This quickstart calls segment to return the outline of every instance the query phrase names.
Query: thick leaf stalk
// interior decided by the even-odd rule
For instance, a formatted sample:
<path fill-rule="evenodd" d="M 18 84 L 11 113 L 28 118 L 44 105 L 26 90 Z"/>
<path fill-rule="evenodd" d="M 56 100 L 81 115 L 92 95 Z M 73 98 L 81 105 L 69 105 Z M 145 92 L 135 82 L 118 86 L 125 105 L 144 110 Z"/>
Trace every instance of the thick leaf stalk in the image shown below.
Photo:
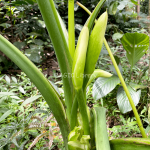
<path fill-rule="evenodd" d="M 62 103 L 49 81 L 46 78 L 32 62 L 19 50 L 12 44 L 8 41 L 2 36 L 0 34 L 0 50 L 8 57 L 23 71 L 24 71 L 31 80 L 39 90 L 48 104 L 58 123 L 60 127 L 63 137 L 66 146 L 67 148 L 67 139 L 69 131 L 69 127 L 68 123 L 66 119 L 65 111 Z"/>
<path fill-rule="evenodd" d="M 74 89 L 72 84 L 72 80 L 70 76 L 72 72 L 72 60 L 67 43 L 59 18 L 53 0 L 37 0 L 42 16 L 44 20 L 49 34 L 53 44 L 58 61 L 62 76 L 64 89 L 65 98 L 66 110 L 68 120 L 70 120 L 71 109 L 73 100 L 74 93 Z"/>

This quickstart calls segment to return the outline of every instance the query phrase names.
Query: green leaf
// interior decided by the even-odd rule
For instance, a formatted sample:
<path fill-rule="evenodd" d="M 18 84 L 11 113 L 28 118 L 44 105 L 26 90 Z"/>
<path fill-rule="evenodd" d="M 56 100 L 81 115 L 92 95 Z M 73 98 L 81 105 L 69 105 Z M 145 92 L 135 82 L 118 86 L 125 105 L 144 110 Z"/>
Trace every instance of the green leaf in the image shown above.
<path fill-rule="evenodd" d="M 19 87 L 19 91 L 24 94 L 26 93 L 22 87 L 20 85 Z"/>
<path fill-rule="evenodd" d="M 69 133 L 68 138 L 69 141 L 76 141 L 80 135 L 81 133 L 80 134 L 81 130 L 81 126 L 78 126 L 77 128 L 77 126 Z"/>
<path fill-rule="evenodd" d="M 30 49 L 26 49 L 25 51 L 25 55 L 32 61 L 36 63 L 40 63 L 42 60 L 40 54 L 42 50 L 43 52 L 42 46 L 31 44 L 30 45 Z"/>
<path fill-rule="evenodd" d="M 38 96 L 34 96 L 27 99 L 23 102 L 21 106 L 23 106 L 32 102 L 36 100 L 42 96 L 43 95 L 36 95 Z"/>
<path fill-rule="evenodd" d="M 99 99 L 105 96 L 115 88 L 120 82 L 119 78 L 117 76 L 113 76 L 109 78 L 101 77 L 97 79 L 93 86 L 93 95 L 94 99 L 98 100 Z"/>
<path fill-rule="evenodd" d="M 110 15 L 115 15 L 117 11 L 118 2 L 116 1 L 115 1 L 109 6 L 109 10 L 108 11 Z"/>
<path fill-rule="evenodd" d="M 111 150 L 149 150 L 150 148 L 150 139 L 148 138 L 123 138 L 119 139 L 116 139 L 110 140 Z"/>
<path fill-rule="evenodd" d="M 145 54 L 148 49 L 149 45 L 149 36 L 145 34 L 139 33 L 125 33 L 127 34 L 123 34 L 125 35 L 123 36 L 121 41 L 125 50 L 126 50 L 127 54 L 126 54 L 128 59 L 131 66 L 132 67 L 134 66 L 137 61 L 139 61 L 140 58 Z"/>
<path fill-rule="evenodd" d="M 45 22 L 41 20 L 37 20 L 37 23 L 39 27 L 45 28 L 46 27 Z"/>
<path fill-rule="evenodd" d="M 72 63 L 72 59 L 69 50 L 65 33 L 63 30 L 62 25 L 60 20 L 56 9 L 54 4 L 53 0 L 44 0 L 44 4 L 42 0 L 37 0 L 38 5 L 39 7 L 44 21 L 48 32 L 49 34 L 54 47 L 57 58 L 62 76 L 64 90 L 66 109 L 67 107 L 66 111 L 68 119 L 70 122 L 70 117 L 72 104 L 73 98 L 73 91 L 74 91 L 72 83 L 72 79 L 68 77 L 69 76 L 67 75 L 72 73 L 72 67 L 71 69 Z"/>
<path fill-rule="evenodd" d="M 117 74 L 116 70 L 114 66 L 114 65 L 110 65 L 108 66 L 111 72 L 112 71 L 116 76 Z M 121 65 L 118 65 L 119 71 L 120 69 L 121 74 L 123 74 Z M 115 59 L 116 61 L 116 58 Z M 116 62 L 117 64 L 117 61 Z"/>
<path fill-rule="evenodd" d="M 17 1 L 15 2 L 11 2 L 12 4 L 12 6 L 18 6 L 23 5 L 27 5 L 29 4 L 23 1 Z"/>
<path fill-rule="evenodd" d="M 58 94 L 59 96 L 60 94 L 60 92 L 56 84 L 49 80 L 49 81 L 55 90 Z"/>
<path fill-rule="evenodd" d="M 14 42 L 13 45 L 15 45 L 18 49 L 22 50 L 21 49 L 25 47 L 26 43 L 25 45 L 25 42 Z"/>
<path fill-rule="evenodd" d="M 143 85 L 137 84 L 130 82 L 129 84 L 134 90 L 147 88 L 147 86 Z"/>
<path fill-rule="evenodd" d="M 91 112 L 91 116 L 94 122 L 91 124 L 94 124 L 95 142 L 96 146 L 96 150 L 110 150 L 109 140 L 107 132 L 106 117 L 106 109 L 102 107 L 96 107 L 94 108 L 93 108 Z"/>
<path fill-rule="evenodd" d="M 81 128 L 75 127 L 76 128 L 75 130 L 72 131 L 74 132 L 71 131 L 72 136 L 70 140 L 72 140 L 68 142 L 69 148 L 71 150 L 79 149 L 82 150 L 90 150 L 90 144 L 89 143 L 90 135 L 82 135 L 82 136 L 78 141 L 77 138 L 79 137 L 80 133 L 77 132 L 80 131 L 81 133 L 80 129 L 81 131 Z M 76 130 L 77 129 L 77 131 L 74 131 Z"/>
<path fill-rule="evenodd" d="M 24 0 L 27 2 L 32 5 L 37 1 L 35 0 Z"/>
<path fill-rule="evenodd" d="M 25 53 L 30 60 L 36 63 L 40 63 L 42 60 L 38 52 L 33 52 L 29 54 L 28 53 L 30 50 L 33 51 L 31 49 L 27 49 L 29 50 L 26 50 L 26 53 Z M 27 52 L 27 51 L 28 51 L 28 52 Z"/>
<path fill-rule="evenodd" d="M 11 95 L 14 96 L 17 94 L 10 92 L 0 92 L 0 97 Z"/>
<path fill-rule="evenodd" d="M 37 36 L 41 36 L 43 35 L 35 32 L 30 32 L 32 33 L 28 33 L 25 35 Z"/>
<path fill-rule="evenodd" d="M 136 5 L 138 5 L 138 2 L 134 0 L 131 0 L 132 3 Z"/>
<path fill-rule="evenodd" d="M 22 71 L 26 73 L 26 74 L 39 90 L 42 95 L 45 99 L 49 106 L 59 125 L 60 128 L 65 142 L 67 143 L 67 139 L 69 131 L 68 122 L 67 122 L 65 113 L 63 105 L 61 101 L 53 89 L 52 85 L 50 83 L 46 78 L 34 64 L 19 50 L 12 44 L 2 36 L 0 34 L 0 46 L 1 44 L 0 50 L 11 59 L 14 63 L 20 67 Z"/>
<path fill-rule="evenodd" d="M 17 79 L 15 77 L 11 77 L 13 81 L 13 82 L 17 83 Z"/>
<path fill-rule="evenodd" d="M 74 148 L 81 150 L 89 150 L 89 146 L 88 148 L 87 144 L 83 144 L 79 141 L 69 141 L 68 144 L 72 150 Z"/>
<path fill-rule="evenodd" d="M 34 42 L 37 46 L 38 45 L 42 46 L 44 43 L 43 41 L 39 39 L 35 39 Z"/>
<path fill-rule="evenodd" d="M 5 28 L 7 28 L 11 27 L 11 25 L 7 23 L 3 23 L 1 24 L 0 25 L 1 26 Z"/>
<path fill-rule="evenodd" d="M 7 117 L 13 112 L 13 110 L 9 110 L 3 114 L 0 118 L 0 123 L 2 121 Z"/>
<path fill-rule="evenodd" d="M 114 33 L 116 34 L 113 34 L 112 38 L 114 41 L 118 40 L 122 38 L 123 34 L 119 33 Z"/>
<path fill-rule="evenodd" d="M 122 0 L 124 1 L 120 1 L 118 7 L 116 7 L 120 10 L 123 10 L 127 4 L 128 2 L 128 0 Z"/>
<path fill-rule="evenodd" d="M 119 109 L 122 113 L 125 113 L 131 111 L 132 109 L 128 99 L 124 90 L 123 87 L 119 87 L 117 94 L 117 102 Z M 141 92 L 141 90 L 138 90 L 137 92 L 133 90 L 130 86 L 127 86 L 127 87 L 132 98 L 135 106 L 139 103 Z"/>
<path fill-rule="evenodd" d="M 10 85 L 10 79 L 6 74 L 5 79 L 8 85 L 9 83 Z"/>

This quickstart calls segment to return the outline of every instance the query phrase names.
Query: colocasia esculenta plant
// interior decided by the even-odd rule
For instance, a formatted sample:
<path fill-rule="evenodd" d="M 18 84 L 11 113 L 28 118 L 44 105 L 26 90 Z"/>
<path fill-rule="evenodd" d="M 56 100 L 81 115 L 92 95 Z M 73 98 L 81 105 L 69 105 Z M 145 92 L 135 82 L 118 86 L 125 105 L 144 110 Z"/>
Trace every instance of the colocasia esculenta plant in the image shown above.
<path fill-rule="evenodd" d="M 146 135 L 138 114 L 131 97 L 113 56 L 105 38 L 104 37 L 107 24 L 108 16 L 107 11 L 100 15 L 97 21 L 96 18 L 99 13 L 101 8 L 105 1 L 106 0 L 101 0 L 94 9 L 92 13 L 79 3 L 78 4 L 90 14 L 90 15 L 82 29 L 78 39 L 77 46 L 75 46 L 74 16 L 74 0 L 68 0 L 68 33 L 60 16 L 55 7 L 53 0 L 37 0 L 37 2 L 44 20 L 50 37 L 53 44 L 59 65 L 62 76 L 63 85 L 65 97 L 63 99 L 51 84 L 46 78 L 30 60 L 20 51 L 12 44 L 8 41 L 0 34 L 0 50 L 5 54 L 24 71 L 39 90 L 43 96 L 50 108 L 59 125 L 63 137 L 65 148 L 67 150 L 90 150 L 94 149 L 99 150 L 120 150 L 120 147 L 125 149 L 130 148 L 134 149 L 137 144 L 146 148 L 150 149 L 150 143 Z M 106 114 L 106 109 L 102 107 L 98 107 L 89 109 L 86 104 L 86 89 L 91 82 L 95 79 L 99 77 L 104 77 L 108 78 L 113 75 L 103 70 L 97 69 L 95 71 L 95 66 L 99 56 L 103 42 L 107 49 L 114 66 L 130 102 L 142 135 L 144 139 L 120 139 L 115 141 L 113 140 L 109 141 L 107 133 L 106 121 L 105 112 Z M 128 147 L 122 146 L 123 144 Z"/>

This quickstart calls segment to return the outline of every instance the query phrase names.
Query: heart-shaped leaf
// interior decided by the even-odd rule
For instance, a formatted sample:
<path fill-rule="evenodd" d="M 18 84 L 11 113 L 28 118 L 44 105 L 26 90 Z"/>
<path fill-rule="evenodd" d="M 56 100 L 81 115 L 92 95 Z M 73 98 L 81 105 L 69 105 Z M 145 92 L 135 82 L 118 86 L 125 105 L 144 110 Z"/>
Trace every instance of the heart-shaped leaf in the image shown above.
<path fill-rule="evenodd" d="M 117 102 L 119 109 L 122 113 L 125 113 L 131 111 L 132 109 L 129 101 L 123 88 L 124 87 L 119 87 L 117 94 Z M 133 90 L 130 86 L 127 85 L 127 87 L 132 98 L 135 106 L 139 103 L 141 92 L 141 90 L 138 90 L 137 92 Z"/>
<path fill-rule="evenodd" d="M 105 96 L 110 92 L 116 87 L 116 85 L 120 83 L 120 81 L 118 77 L 114 75 L 114 76 L 108 78 L 102 77 L 98 78 L 95 82 L 93 86 L 93 96 L 95 100 L 97 100 Z"/>
<path fill-rule="evenodd" d="M 121 43 L 122 41 L 123 46 L 127 53 L 126 52 L 127 56 L 127 57 L 132 68 L 134 66 L 137 61 L 139 61 L 140 58 L 145 54 L 148 49 L 149 45 L 149 38 L 146 34 L 138 33 L 126 33 L 122 38 Z"/>

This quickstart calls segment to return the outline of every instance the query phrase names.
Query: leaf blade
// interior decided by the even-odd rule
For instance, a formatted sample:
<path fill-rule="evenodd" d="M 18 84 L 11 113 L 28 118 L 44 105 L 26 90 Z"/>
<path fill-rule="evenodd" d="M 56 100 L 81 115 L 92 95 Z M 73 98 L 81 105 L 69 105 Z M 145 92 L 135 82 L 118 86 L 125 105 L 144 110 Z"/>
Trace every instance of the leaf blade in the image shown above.
<path fill-rule="evenodd" d="M 98 100 L 99 99 L 105 96 L 115 88 L 117 84 L 121 83 L 120 82 L 119 78 L 117 76 L 113 76 L 108 78 L 101 77 L 97 79 L 93 86 L 93 95 L 94 99 Z"/>
<path fill-rule="evenodd" d="M 130 103 L 127 97 L 123 88 L 124 87 L 119 87 L 117 94 L 117 103 L 119 108 L 122 113 L 124 113 L 128 112 L 132 110 Z M 141 90 L 138 90 L 137 92 L 133 90 L 130 86 L 127 86 L 128 89 L 130 93 L 133 100 L 135 106 L 139 103 L 141 92 Z"/>

